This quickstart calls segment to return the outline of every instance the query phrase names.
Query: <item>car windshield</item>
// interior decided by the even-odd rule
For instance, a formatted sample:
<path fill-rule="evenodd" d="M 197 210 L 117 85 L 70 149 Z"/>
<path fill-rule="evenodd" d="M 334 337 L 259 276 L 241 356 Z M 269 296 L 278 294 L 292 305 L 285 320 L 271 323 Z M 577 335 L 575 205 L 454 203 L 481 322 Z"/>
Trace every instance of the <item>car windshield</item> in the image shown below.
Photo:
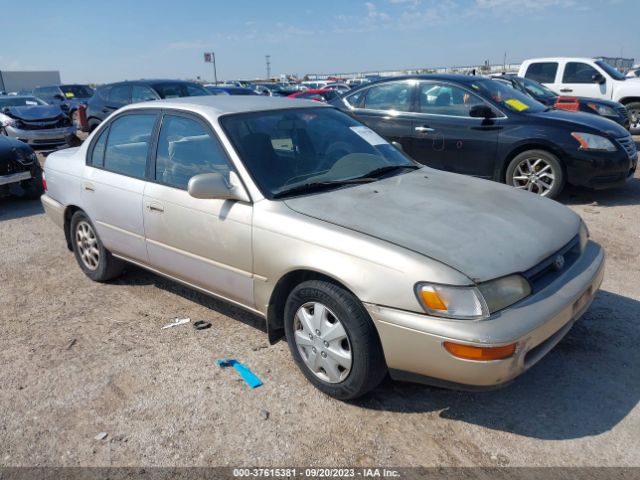
<path fill-rule="evenodd" d="M 336 187 L 358 179 L 374 181 L 366 177 L 375 173 L 417 168 L 417 164 L 377 134 L 351 117 L 333 108 L 307 108 L 236 114 L 221 117 L 220 122 L 252 177 L 267 198 L 286 196 L 308 186 L 313 187 L 318 185 Z"/>
<path fill-rule="evenodd" d="M 525 90 L 533 95 L 538 97 L 542 97 L 551 99 L 555 99 L 558 95 L 551 90 L 547 87 L 540 83 L 530 79 L 524 78 L 517 79 L 523 84 Z"/>
<path fill-rule="evenodd" d="M 625 80 L 626 77 L 615 68 L 603 61 L 598 60 L 595 63 L 609 74 L 613 79 L 618 80 Z"/>
<path fill-rule="evenodd" d="M 163 100 L 164 99 L 193 96 L 199 96 L 210 95 L 211 93 L 203 87 L 194 83 L 160 83 L 156 84 L 153 84 L 153 87 Z"/>
<path fill-rule="evenodd" d="M 35 97 L 30 96 L 28 97 L 0 97 L 0 109 L 11 107 L 27 107 L 43 105 L 47 105 L 47 103 L 40 99 Z"/>
<path fill-rule="evenodd" d="M 83 85 L 61 85 L 60 88 L 64 94 L 68 98 L 89 98 L 93 96 L 93 89 L 87 86 Z"/>
<path fill-rule="evenodd" d="M 510 111 L 524 113 L 536 113 L 545 111 L 547 107 L 530 97 L 510 87 L 505 85 L 501 82 L 490 80 L 477 80 L 470 84 L 471 88 L 479 92 L 485 96 L 491 99 L 500 106 Z"/>

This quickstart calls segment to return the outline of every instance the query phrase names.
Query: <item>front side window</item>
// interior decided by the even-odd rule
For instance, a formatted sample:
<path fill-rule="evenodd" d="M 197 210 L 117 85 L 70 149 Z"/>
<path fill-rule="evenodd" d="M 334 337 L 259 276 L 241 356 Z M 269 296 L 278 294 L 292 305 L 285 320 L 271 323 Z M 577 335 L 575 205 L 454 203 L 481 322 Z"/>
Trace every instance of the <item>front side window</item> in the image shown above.
<path fill-rule="evenodd" d="M 565 67 L 563 78 L 563 83 L 585 84 L 594 83 L 593 76 L 599 73 L 591 66 L 585 63 L 573 62 L 568 62 Z"/>
<path fill-rule="evenodd" d="M 368 109 L 381 110 L 392 110 L 406 112 L 410 111 L 411 107 L 411 99 L 413 88 L 413 84 L 408 82 L 391 82 L 373 86 L 368 89 L 364 101 L 364 107 Z"/>
<path fill-rule="evenodd" d="M 553 83 L 555 80 L 558 67 L 558 62 L 540 62 L 538 63 L 533 63 L 529 65 L 525 74 L 525 77 L 542 83 Z"/>
<path fill-rule="evenodd" d="M 158 98 L 153 91 L 149 87 L 142 85 L 133 85 L 132 90 L 132 103 L 148 101 L 155 100 Z"/>
<path fill-rule="evenodd" d="M 196 175 L 204 173 L 220 173 L 227 177 L 230 170 L 225 153 L 221 145 L 199 121 L 181 116 L 165 115 L 161 127 L 157 151 L 155 177 L 158 182 L 176 188 L 186 189 L 190 178 Z"/>
<path fill-rule="evenodd" d="M 129 114 L 118 118 L 111 123 L 109 134 L 104 157 L 104 168 L 113 172 L 141 179 L 145 177 L 146 163 L 153 130 L 157 115 L 153 114 Z"/>
<path fill-rule="evenodd" d="M 452 116 L 469 117 L 469 112 L 472 107 L 478 105 L 483 105 L 484 103 L 479 97 L 459 87 L 449 84 L 427 83 L 424 82 L 420 84 L 419 95 L 419 112 L 423 113 Z M 514 90 L 511 88 L 501 84 L 506 89 Z"/>
<path fill-rule="evenodd" d="M 416 168 L 416 164 L 381 137 L 367 127 L 346 114 L 331 108 L 305 108 L 237 114 L 220 117 L 220 122 L 252 177 L 265 196 L 269 198 L 277 198 L 291 194 L 298 188 L 307 188 L 311 186 L 334 188 L 342 182 L 363 178 L 385 167 L 402 172 L 406 169 Z"/>

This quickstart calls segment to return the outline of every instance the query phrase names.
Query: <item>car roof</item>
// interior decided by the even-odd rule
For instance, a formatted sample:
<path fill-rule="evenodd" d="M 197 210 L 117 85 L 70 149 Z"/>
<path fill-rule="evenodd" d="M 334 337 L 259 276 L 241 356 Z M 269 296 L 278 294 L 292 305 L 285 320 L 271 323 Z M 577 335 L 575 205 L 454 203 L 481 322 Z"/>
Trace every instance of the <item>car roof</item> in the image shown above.
<path fill-rule="evenodd" d="M 156 108 L 178 109 L 183 110 L 187 109 L 194 112 L 216 117 L 224 114 L 254 112 L 272 110 L 315 107 L 326 108 L 330 106 L 315 102 L 283 97 L 247 96 L 225 96 L 207 95 L 205 96 L 194 96 L 151 101 L 132 104 L 125 106 L 121 110 L 130 110 Z"/>
<path fill-rule="evenodd" d="M 358 88 L 369 87 L 373 85 L 379 84 L 391 81 L 414 80 L 437 80 L 469 84 L 477 81 L 490 80 L 490 78 L 482 76 L 476 75 L 448 74 L 418 74 L 414 75 L 408 75 L 388 77 L 384 77 L 375 81 L 366 84 Z"/>
<path fill-rule="evenodd" d="M 587 57 L 543 57 L 537 58 L 528 59 L 521 63 L 542 62 L 550 62 L 569 61 L 573 61 L 592 62 L 598 60 L 593 58 Z"/>

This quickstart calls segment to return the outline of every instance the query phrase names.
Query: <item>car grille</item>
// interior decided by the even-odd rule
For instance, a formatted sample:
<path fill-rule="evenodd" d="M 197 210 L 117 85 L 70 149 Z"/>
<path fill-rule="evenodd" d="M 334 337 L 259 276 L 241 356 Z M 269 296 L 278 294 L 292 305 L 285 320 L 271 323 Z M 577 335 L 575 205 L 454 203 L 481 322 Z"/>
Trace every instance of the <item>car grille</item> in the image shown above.
<path fill-rule="evenodd" d="M 631 136 L 627 135 L 626 137 L 622 137 L 617 139 L 618 143 L 621 145 L 631 159 L 635 160 L 637 155 L 637 151 L 635 142 Z"/>
<path fill-rule="evenodd" d="M 623 119 L 625 124 L 629 120 L 628 113 L 628 112 L 625 106 L 621 105 L 621 106 L 615 108 Z"/>
<path fill-rule="evenodd" d="M 24 130 L 45 130 L 57 128 L 62 128 L 67 127 L 71 125 L 70 119 L 66 116 L 61 116 L 54 119 L 31 121 L 22 120 L 18 120 L 17 124 L 17 128 Z"/>
<path fill-rule="evenodd" d="M 577 261 L 580 256 L 580 247 L 579 236 L 576 235 L 570 242 L 561 249 L 529 270 L 523 273 L 529 282 L 532 288 L 532 293 L 538 292 L 555 281 L 561 275 Z M 559 257 L 563 258 L 562 266 L 557 265 Z"/>

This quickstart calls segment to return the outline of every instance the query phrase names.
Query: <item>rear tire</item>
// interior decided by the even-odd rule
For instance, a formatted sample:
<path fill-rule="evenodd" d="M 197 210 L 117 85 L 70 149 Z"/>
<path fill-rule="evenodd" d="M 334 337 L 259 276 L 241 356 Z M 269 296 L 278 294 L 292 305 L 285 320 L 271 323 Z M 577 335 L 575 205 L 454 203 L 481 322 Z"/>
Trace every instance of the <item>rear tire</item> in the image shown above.
<path fill-rule="evenodd" d="M 342 287 L 326 281 L 313 280 L 304 282 L 293 289 L 286 302 L 284 324 L 288 344 L 294 360 L 307 379 L 317 388 L 326 394 L 340 400 L 351 400 L 366 394 L 376 387 L 386 375 L 387 369 L 377 332 L 370 317 L 358 299 L 351 293 Z"/>
<path fill-rule="evenodd" d="M 93 280 L 99 282 L 105 282 L 117 277 L 122 273 L 124 266 L 124 262 L 114 257 L 104 246 L 99 238 L 93 225 L 86 214 L 82 211 L 78 211 L 73 214 L 70 224 L 70 236 L 73 252 L 80 267 L 87 276 Z"/>
<path fill-rule="evenodd" d="M 556 198 L 565 186 L 565 177 L 564 170 L 560 161 L 554 154 L 543 150 L 532 149 L 521 153 L 514 157 L 508 166 L 505 177 L 505 183 L 519 189 L 523 189 L 548 198 Z"/>
<path fill-rule="evenodd" d="M 640 102 L 633 102 L 625 105 L 629 116 L 629 128 L 630 132 L 634 135 L 640 134 Z"/>

